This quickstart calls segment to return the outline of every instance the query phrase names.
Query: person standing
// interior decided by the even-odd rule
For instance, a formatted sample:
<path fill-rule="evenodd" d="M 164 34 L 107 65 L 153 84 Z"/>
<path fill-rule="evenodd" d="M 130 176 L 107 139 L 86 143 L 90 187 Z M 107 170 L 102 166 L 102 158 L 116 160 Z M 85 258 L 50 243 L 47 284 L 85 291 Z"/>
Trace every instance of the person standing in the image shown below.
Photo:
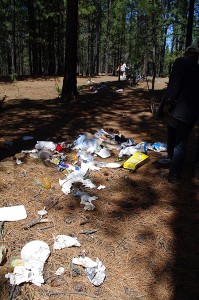
<path fill-rule="evenodd" d="M 161 110 L 167 107 L 168 116 L 167 135 L 167 144 L 168 162 L 170 162 L 168 180 L 169 182 L 174 184 L 178 181 L 183 165 L 187 144 L 189 136 L 199 117 L 199 48 L 196 46 L 189 46 L 185 51 L 184 56 L 176 59 L 173 66 L 165 96 L 160 106 Z M 156 115 L 161 114 L 159 110 Z"/>
<path fill-rule="evenodd" d="M 128 68 L 126 64 L 126 62 L 123 62 L 121 66 L 121 74 L 123 78 L 126 78 L 126 69 Z"/>

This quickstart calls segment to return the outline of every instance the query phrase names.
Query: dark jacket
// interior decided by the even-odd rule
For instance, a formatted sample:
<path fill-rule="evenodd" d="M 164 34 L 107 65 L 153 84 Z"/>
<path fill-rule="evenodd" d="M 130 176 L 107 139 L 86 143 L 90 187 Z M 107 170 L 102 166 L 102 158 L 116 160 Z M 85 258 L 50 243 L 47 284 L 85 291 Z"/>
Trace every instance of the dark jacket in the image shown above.
<path fill-rule="evenodd" d="M 196 122 L 199 117 L 199 65 L 195 57 L 180 57 L 176 59 L 173 65 L 172 71 L 170 77 L 168 87 L 166 93 L 166 95 L 170 101 L 174 104 L 171 114 L 173 117 L 186 123 L 193 124 Z"/>

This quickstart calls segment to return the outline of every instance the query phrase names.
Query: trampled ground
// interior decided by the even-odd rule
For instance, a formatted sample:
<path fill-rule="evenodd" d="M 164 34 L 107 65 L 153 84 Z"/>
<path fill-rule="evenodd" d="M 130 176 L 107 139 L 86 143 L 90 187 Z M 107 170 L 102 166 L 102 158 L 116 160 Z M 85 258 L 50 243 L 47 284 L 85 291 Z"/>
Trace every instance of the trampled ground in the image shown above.
<path fill-rule="evenodd" d="M 150 94 L 146 81 L 133 87 L 124 81 L 118 82 L 116 77 L 104 77 L 92 78 L 95 83 L 102 82 L 98 93 L 93 93 L 86 86 L 80 90 L 79 98 L 65 107 L 59 100 L 57 86 L 61 87 L 62 82 L 61 78 L 29 79 L 18 81 L 14 83 L 0 83 L 0 96 L 7 94 L 4 108 L 1 113 L 0 142 L 0 207 L 7 206 L 24 205 L 27 212 L 27 218 L 19 221 L 1 223 L 0 244 L 7 248 L 7 260 L 0 268 L 0 299 L 63 300 L 95 299 L 112 300 L 195 300 L 199 298 L 199 191 L 199 183 L 193 176 L 196 137 L 194 132 L 190 140 L 187 157 L 181 181 L 176 185 L 169 184 L 166 179 L 167 170 L 158 166 L 157 161 L 164 153 L 148 150 L 149 160 L 134 172 L 123 168 L 113 169 L 103 168 L 98 171 L 89 171 L 87 177 L 97 186 L 104 185 L 105 189 L 89 189 L 77 183 L 72 187 L 88 193 L 99 198 L 93 202 L 95 209 L 88 212 L 72 192 L 66 196 L 61 190 L 58 179 L 67 176 L 62 172 L 58 172 L 56 165 L 44 163 L 41 159 L 36 159 L 27 154 L 20 157 L 21 150 L 32 150 L 37 141 L 65 142 L 69 144 L 76 140 L 79 134 L 88 132 L 92 134 L 101 129 L 120 134 L 135 141 L 136 145 L 143 141 L 152 142 L 166 142 L 166 128 L 163 120 L 155 120 L 150 113 Z M 39 287 L 31 283 L 23 283 L 18 286 L 12 286 L 4 275 L 12 270 L 10 263 L 14 258 L 18 258 L 24 245 L 34 240 L 42 240 L 48 244 L 51 252 L 44 268 L 44 283 Z M 85 254 L 93 260 L 100 259 L 105 267 L 106 278 L 100 286 L 96 287 L 87 278 L 82 267 L 76 266 L 80 274 L 73 269 L 72 258 Z M 62 234 L 74 236 L 81 243 L 80 247 L 65 248 L 60 250 L 53 250 L 53 237 Z M 28 228 L 27 224 L 39 217 L 37 212 L 45 207 L 48 212 L 49 223 L 40 223 Z M 168 79 L 156 79 L 156 98 L 160 98 Z M 117 159 L 119 151 L 112 148 L 110 157 L 106 159 L 95 157 L 98 161 L 113 162 Z M 51 189 L 46 189 L 37 183 L 47 176 L 51 179 Z M 67 163 L 73 163 L 76 150 L 66 151 Z M 87 79 L 78 77 L 78 85 L 87 85 Z M 54 274 L 59 267 L 64 267 L 65 272 L 59 276 Z M 16 157 L 22 160 L 24 164 L 16 165 Z M 23 136 L 33 136 L 32 140 L 24 141 Z M 115 92 L 120 88 L 124 90 L 120 93 Z"/>

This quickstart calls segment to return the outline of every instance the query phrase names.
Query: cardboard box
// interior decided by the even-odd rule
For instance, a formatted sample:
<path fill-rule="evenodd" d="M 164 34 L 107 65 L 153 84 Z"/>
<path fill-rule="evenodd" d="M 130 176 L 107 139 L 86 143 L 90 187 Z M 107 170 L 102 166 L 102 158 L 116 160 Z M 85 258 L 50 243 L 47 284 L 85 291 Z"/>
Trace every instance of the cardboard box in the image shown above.
<path fill-rule="evenodd" d="M 149 156 L 141 152 L 138 152 L 134 153 L 125 163 L 124 161 L 123 167 L 127 169 L 135 170 L 136 169 L 142 165 L 148 160 Z"/>

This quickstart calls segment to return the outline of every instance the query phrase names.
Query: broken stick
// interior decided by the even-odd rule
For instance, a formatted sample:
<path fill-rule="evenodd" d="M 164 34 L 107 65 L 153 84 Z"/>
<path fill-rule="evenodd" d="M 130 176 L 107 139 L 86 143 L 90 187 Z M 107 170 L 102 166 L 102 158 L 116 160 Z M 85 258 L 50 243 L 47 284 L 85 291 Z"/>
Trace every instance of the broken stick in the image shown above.
<path fill-rule="evenodd" d="M 38 218 L 24 225 L 23 229 L 27 230 L 28 229 L 34 226 L 35 225 L 42 223 L 46 223 L 51 221 L 49 219 L 45 219 L 39 218 L 38 220 Z"/>

